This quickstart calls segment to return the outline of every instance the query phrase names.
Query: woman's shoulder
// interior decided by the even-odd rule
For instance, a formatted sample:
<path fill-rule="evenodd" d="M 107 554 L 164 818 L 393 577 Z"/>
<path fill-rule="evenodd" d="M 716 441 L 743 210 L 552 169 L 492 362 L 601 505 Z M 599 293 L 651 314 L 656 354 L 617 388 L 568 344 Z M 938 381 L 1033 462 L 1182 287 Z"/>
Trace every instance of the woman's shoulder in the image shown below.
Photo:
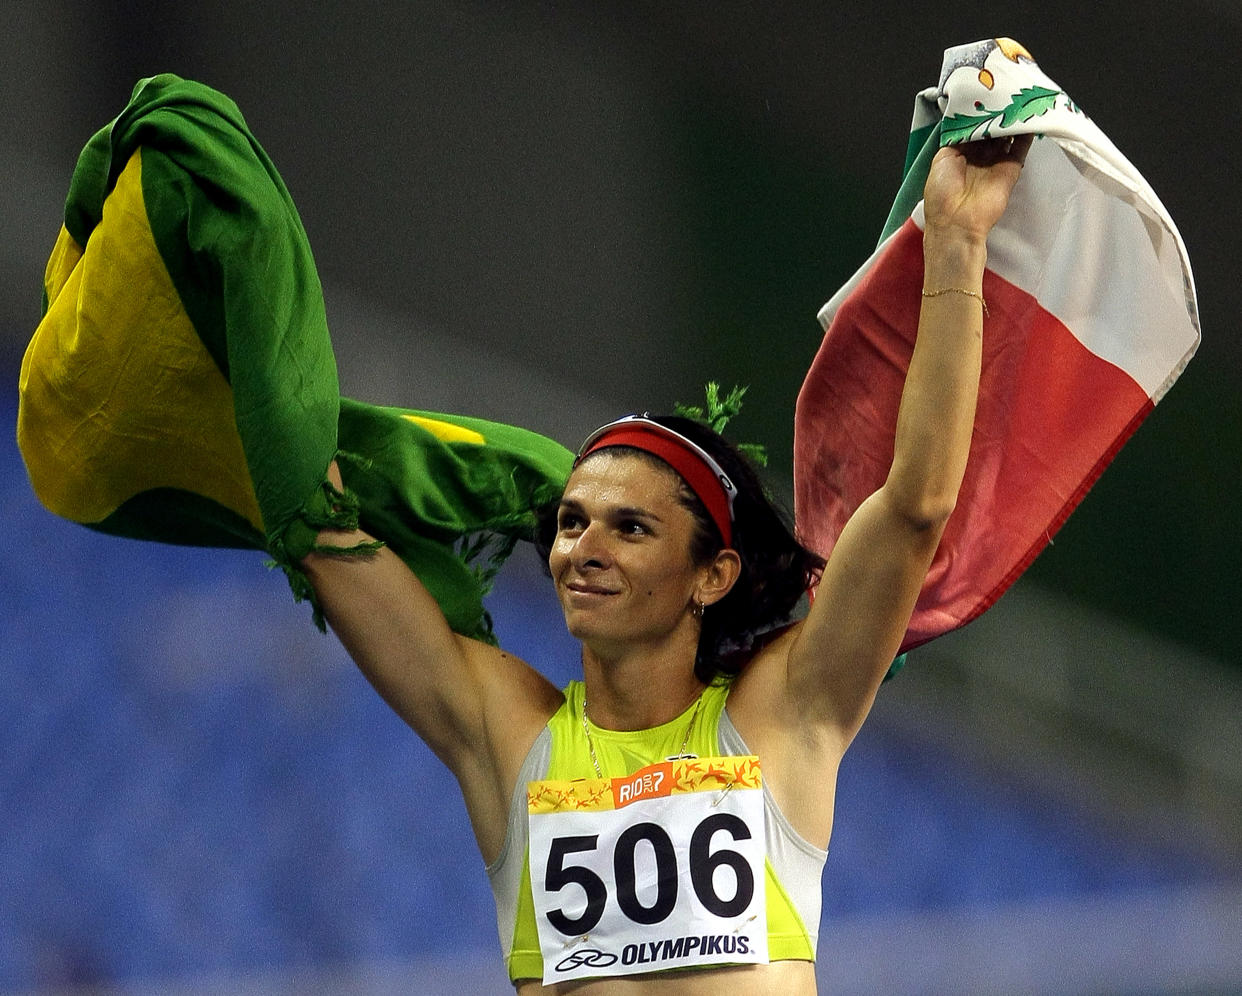
<path fill-rule="evenodd" d="M 783 667 L 787 662 L 791 648 L 795 644 L 805 622 L 800 619 L 771 629 L 754 638 L 751 645 L 743 655 L 745 659 L 738 664 L 737 673 L 739 677 L 755 672 L 762 672 L 770 668 Z"/>
<path fill-rule="evenodd" d="M 728 702 L 729 713 L 735 721 L 751 713 L 756 717 L 773 717 L 789 687 L 788 678 L 788 665 L 791 652 L 804 625 L 802 619 L 765 632 L 746 653 L 746 659 L 741 662 L 731 683 Z"/>
<path fill-rule="evenodd" d="M 461 641 L 475 680 L 487 699 L 496 702 L 510 712 L 524 712 L 530 710 L 550 717 L 566 699 L 569 689 L 561 690 L 538 670 L 524 659 L 499 647 L 462 637 Z"/>

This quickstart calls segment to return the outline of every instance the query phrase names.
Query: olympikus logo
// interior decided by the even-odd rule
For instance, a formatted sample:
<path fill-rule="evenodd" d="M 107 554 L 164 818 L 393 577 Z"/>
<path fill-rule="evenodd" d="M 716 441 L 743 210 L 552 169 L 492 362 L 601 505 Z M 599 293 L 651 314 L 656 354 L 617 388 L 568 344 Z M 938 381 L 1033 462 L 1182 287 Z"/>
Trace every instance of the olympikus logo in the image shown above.
<path fill-rule="evenodd" d="M 615 808 L 619 808 L 640 800 L 671 795 L 673 785 L 672 764 L 668 762 L 663 762 L 642 769 L 630 776 L 612 779 L 612 787 Z"/>
<path fill-rule="evenodd" d="M 600 968 L 611 966 L 617 961 L 617 955 L 596 949 L 586 948 L 575 952 L 560 961 L 555 967 L 559 972 L 570 971 L 581 967 Z"/>
<path fill-rule="evenodd" d="M 646 964 L 699 956 L 726 955 L 745 955 L 749 953 L 749 940 L 746 936 L 730 934 L 726 935 L 694 935 L 626 945 L 622 952 L 621 960 L 624 965 Z"/>

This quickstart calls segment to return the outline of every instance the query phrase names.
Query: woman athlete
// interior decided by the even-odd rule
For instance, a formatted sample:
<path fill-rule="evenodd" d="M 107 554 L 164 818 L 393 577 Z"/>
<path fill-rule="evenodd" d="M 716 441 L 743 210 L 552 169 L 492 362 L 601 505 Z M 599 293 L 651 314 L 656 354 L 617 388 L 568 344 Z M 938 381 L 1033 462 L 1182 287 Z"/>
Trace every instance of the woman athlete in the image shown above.
<path fill-rule="evenodd" d="M 899 411 L 892 466 L 885 482 L 850 518 L 826 564 L 800 548 L 777 522 L 758 484 L 726 442 L 693 423 L 639 418 L 604 426 L 584 445 L 547 531 L 547 563 L 568 630 L 582 645 L 582 680 L 560 691 L 531 666 L 498 648 L 454 634 L 419 581 L 387 548 L 362 558 L 313 553 L 303 563 L 330 623 L 373 686 L 456 776 L 495 894 L 502 943 L 517 993 L 812 993 L 822 865 L 831 832 L 837 770 L 894 658 L 964 476 L 979 386 L 987 234 L 1005 210 L 1030 139 L 941 149 L 925 182 L 924 283 L 919 326 Z M 787 623 L 798 596 L 817 572 L 816 596 L 803 620 Z M 348 547 L 370 537 L 338 530 L 321 535 L 323 544 Z"/>

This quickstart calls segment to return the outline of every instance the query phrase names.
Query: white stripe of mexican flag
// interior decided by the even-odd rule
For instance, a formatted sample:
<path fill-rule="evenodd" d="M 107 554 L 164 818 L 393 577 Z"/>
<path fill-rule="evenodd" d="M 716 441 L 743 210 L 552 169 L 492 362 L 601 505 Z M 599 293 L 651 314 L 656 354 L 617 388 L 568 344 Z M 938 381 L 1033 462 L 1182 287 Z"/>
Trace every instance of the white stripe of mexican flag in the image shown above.
<path fill-rule="evenodd" d="M 1076 111 L 1067 134 L 1052 117 L 1038 122 L 1047 136 L 1036 140 L 1005 216 L 991 235 L 984 292 L 991 313 L 985 324 L 983 372 L 975 431 L 963 490 L 912 618 L 903 650 L 967 623 L 994 603 L 1039 553 L 1146 415 L 1177 378 L 1197 347 L 1199 335 L 1192 274 L 1177 230 L 1146 183 L 1095 126 Z M 801 538 L 826 556 L 852 510 L 884 481 L 891 458 L 896 411 L 917 325 L 922 279 L 922 201 L 819 314 L 827 333 L 799 395 L 795 429 L 795 513 Z"/>

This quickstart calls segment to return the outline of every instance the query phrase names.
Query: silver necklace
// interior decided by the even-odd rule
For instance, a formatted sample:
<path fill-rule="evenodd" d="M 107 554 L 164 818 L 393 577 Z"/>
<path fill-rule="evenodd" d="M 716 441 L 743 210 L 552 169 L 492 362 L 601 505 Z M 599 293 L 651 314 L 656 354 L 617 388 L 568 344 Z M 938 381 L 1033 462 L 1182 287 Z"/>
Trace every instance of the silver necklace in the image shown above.
<path fill-rule="evenodd" d="M 603 778 L 601 766 L 598 761 L 593 740 L 587 718 L 587 700 L 585 694 L 582 701 L 581 720 L 587 743 L 590 759 L 597 776 Z M 677 760 L 695 756 L 686 753 L 689 740 L 702 704 L 702 694 L 698 698 L 678 754 L 664 760 Z"/>

